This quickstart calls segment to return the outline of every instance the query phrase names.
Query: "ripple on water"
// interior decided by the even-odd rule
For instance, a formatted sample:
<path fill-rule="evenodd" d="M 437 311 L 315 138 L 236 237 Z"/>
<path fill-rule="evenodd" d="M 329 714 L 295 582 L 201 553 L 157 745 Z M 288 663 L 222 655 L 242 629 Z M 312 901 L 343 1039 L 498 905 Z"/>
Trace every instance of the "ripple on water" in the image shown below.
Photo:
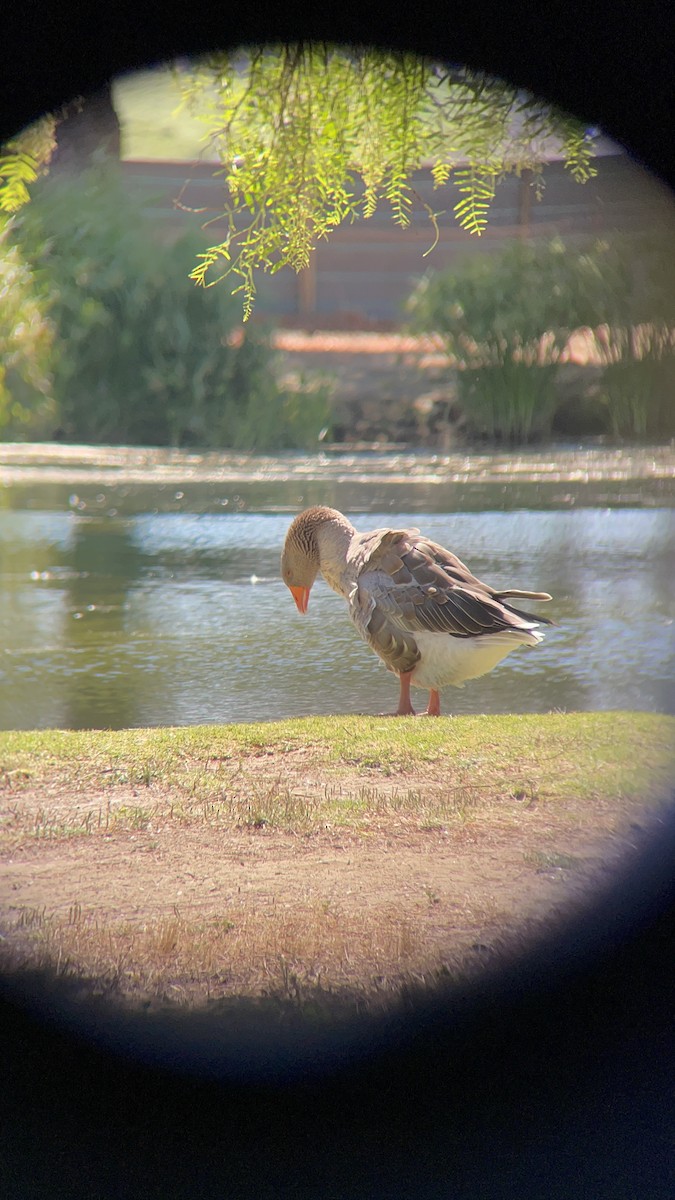
<path fill-rule="evenodd" d="M 0 514 L 0 648 L 0 727 L 107 727 L 268 719 L 311 712 L 381 712 L 390 709 L 397 682 L 354 633 L 341 600 L 318 581 L 306 617 L 300 617 L 279 577 L 279 556 L 292 508 L 279 504 L 279 511 L 149 512 L 112 519 L 73 517 L 67 506 L 60 512 L 2 510 Z M 446 695 L 444 708 L 456 712 L 547 711 L 551 709 L 638 708 L 673 711 L 675 526 L 672 509 L 567 508 L 441 512 L 419 507 L 427 494 L 416 485 L 399 494 L 393 519 L 387 488 L 379 484 L 376 511 L 350 511 L 358 529 L 388 524 L 419 525 L 427 535 L 451 547 L 477 574 L 497 586 L 522 586 L 550 591 L 555 599 L 544 611 L 559 623 L 536 650 L 515 652 L 493 674 Z"/>

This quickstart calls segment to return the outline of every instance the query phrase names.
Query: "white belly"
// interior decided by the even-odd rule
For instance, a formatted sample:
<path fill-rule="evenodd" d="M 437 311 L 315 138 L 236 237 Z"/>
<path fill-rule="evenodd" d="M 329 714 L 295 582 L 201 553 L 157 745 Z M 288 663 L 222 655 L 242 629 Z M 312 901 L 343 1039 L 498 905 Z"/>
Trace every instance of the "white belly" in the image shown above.
<path fill-rule="evenodd" d="M 534 646 L 542 640 L 542 634 L 537 631 L 512 630 L 471 638 L 457 638 L 445 634 L 430 632 L 419 632 L 414 635 L 422 658 L 414 669 L 411 678 L 413 686 L 436 690 L 440 690 L 447 686 L 463 687 L 465 681 L 488 673 L 513 650 L 522 645 Z"/>

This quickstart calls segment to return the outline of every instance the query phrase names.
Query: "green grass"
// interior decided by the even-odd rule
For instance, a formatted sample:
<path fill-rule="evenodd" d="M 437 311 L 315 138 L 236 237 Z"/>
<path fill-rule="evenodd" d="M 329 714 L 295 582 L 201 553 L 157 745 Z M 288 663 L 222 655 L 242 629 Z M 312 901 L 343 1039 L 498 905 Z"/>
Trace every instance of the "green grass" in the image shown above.
<path fill-rule="evenodd" d="M 538 851 L 527 851 L 523 856 L 525 862 L 541 871 L 560 870 L 575 870 L 583 866 L 582 860 L 575 856 L 554 851 L 550 852 Z"/>
<path fill-rule="evenodd" d="M 566 812 L 577 825 L 587 806 L 590 823 L 607 807 L 667 797 L 675 768 L 675 719 L 658 714 L 609 712 L 404 719 L 353 717 L 306 718 L 259 724 L 108 731 L 0 732 L 0 789 L 5 792 L 0 845 L 10 843 L 30 832 L 37 838 L 83 836 L 122 829 L 148 829 L 156 819 L 309 831 L 333 827 L 368 829 L 386 815 L 424 829 L 492 810 L 497 820 L 508 821 L 530 808 L 547 809 L 564 823 Z M 21 808 L 21 794 L 45 790 L 38 810 Z M 104 797 L 118 797 L 120 788 L 132 793 L 113 804 Z M 95 807 L 84 812 L 81 802 L 97 796 Z"/>
<path fill-rule="evenodd" d="M 0 730 L 0 752 L 5 769 L 20 772 L 39 763 L 78 761 L 91 765 L 123 761 L 144 769 L 150 752 L 158 762 L 188 755 L 192 757 L 261 754 L 271 750 L 286 753 L 308 747 L 329 759 L 375 766 L 399 766 L 436 761 L 454 749 L 466 755 L 498 748 L 504 751 L 540 748 L 542 737 L 560 739 L 563 746 L 571 737 L 584 750 L 613 748 L 620 757 L 626 741 L 639 744 L 642 738 L 660 745 L 668 743 L 675 726 L 675 718 L 661 714 L 611 711 L 601 712 L 458 716 L 437 719 L 354 716 L 305 717 L 258 723 L 107 730 Z"/>
<path fill-rule="evenodd" d="M 383 773 L 400 772 L 451 759 L 455 769 L 475 772 L 498 764 L 507 771 L 535 769 L 540 779 L 561 781 L 561 758 L 576 780 L 593 790 L 594 768 L 639 781 L 643 769 L 675 762 L 675 718 L 652 713 L 597 712 L 472 716 L 439 718 L 317 717 L 248 724 L 106 730 L 0 731 L 0 776 L 19 784 L 59 766 L 80 780 L 107 772 L 117 782 L 152 783 L 178 767 L 198 762 L 228 761 L 309 751 L 316 764 L 342 763 Z"/>

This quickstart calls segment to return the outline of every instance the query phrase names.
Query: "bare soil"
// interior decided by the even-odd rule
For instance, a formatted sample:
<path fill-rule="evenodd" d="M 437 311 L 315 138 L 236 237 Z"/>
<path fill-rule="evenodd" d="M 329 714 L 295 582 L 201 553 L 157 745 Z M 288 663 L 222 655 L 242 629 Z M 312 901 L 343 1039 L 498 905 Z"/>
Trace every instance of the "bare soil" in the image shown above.
<path fill-rule="evenodd" d="M 378 780 L 370 819 L 363 825 L 307 830 L 275 827 L 263 820 L 214 821 L 174 807 L 175 795 L 162 783 L 77 787 L 55 779 L 48 788 L 30 785 L 0 791 L 0 817 L 20 819 L 24 831 L 0 857 L 0 918 L 10 959 L 82 974 L 120 995 L 196 1002 L 236 995 L 293 994 L 312 986 L 388 995 L 405 983 L 465 973 L 537 935 L 608 880 L 642 837 L 648 814 L 619 801 L 555 814 L 532 797 L 517 795 L 484 809 L 461 811 L 451 820 L 420 822 L 411 811 L 388 803 L 397 781 Z M 247 770 L 272 780 L 283 773 L 289 794 L 324 790 L 326 769 L 272 752 L 248 762 Z M 444 783 L 431 766 L 414 768 L 421 809 Z M 373 784 L 373 772 L 355 770 L 339 780 L 344 799 Z"/>

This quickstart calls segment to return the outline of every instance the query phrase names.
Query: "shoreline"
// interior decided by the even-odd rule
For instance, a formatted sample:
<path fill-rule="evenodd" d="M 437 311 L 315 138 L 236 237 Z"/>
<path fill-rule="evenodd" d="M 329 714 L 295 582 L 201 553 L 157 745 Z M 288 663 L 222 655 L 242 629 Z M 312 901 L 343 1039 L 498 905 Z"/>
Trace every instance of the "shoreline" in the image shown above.
<path fill-rule="evenodd" d="M 49 442 L 41 443 L 0 443 L 0 488 L 33 483 L 160 483 L 287 482 L 295 478 L 305 481 L 331 479 L 396 483 L 447 483 L 480 484 L 539 483 L 663 482 L 675 479 L 675 443 L 639 447 L 557 444 L 525 450 L 458 450 L 436 453 L 402 444 L 331 444 L 315 453 L 285 451 L 277 455 L 245 454 L 241 452 L 182 450 L 160 447 L 83 445 Z"/>

